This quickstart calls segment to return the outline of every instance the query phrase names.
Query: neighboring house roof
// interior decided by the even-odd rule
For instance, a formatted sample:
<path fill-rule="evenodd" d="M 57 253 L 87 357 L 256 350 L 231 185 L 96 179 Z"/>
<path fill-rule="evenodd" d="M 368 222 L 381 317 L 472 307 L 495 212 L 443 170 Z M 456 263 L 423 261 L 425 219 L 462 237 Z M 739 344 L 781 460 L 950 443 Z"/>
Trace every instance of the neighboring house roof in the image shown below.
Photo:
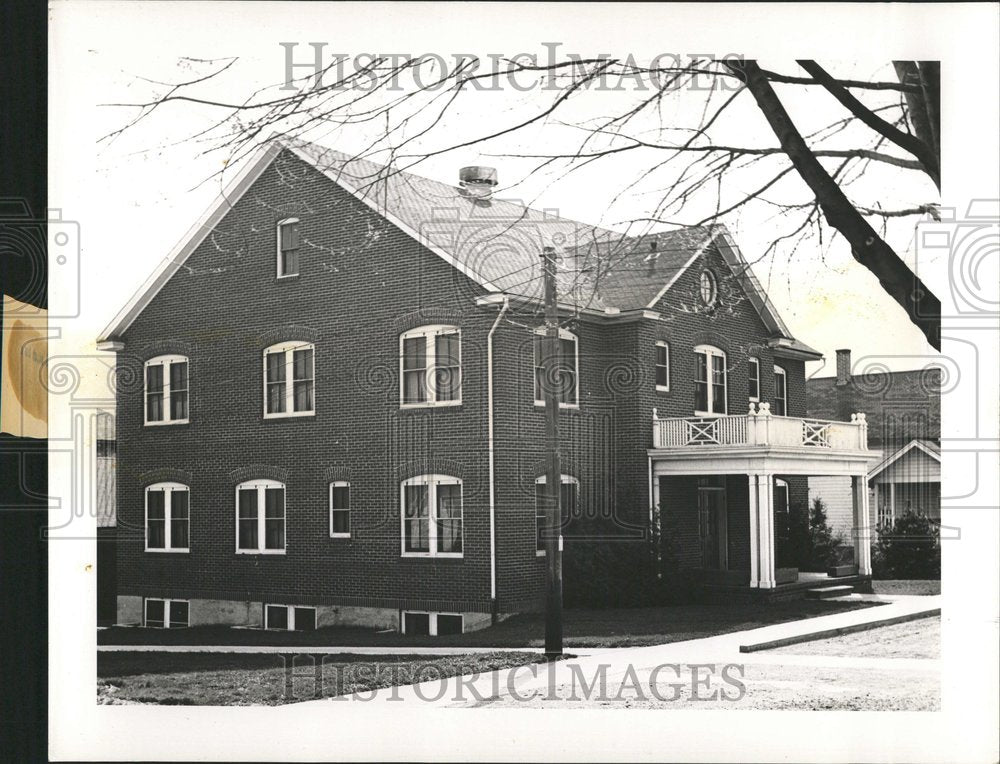
<path fill-rule="evenodd" d="M 274 136 L 242 170 L 215 204 L 200 219 L 102 334 L 101 342 L 118 339 L 160 289 L 283 148 L 289 150 L 489 291 L 538 300 L 541 296 L 540 254 L 543 247 L 554 247 L 564 262 L 557 277 L 561 303 L 599 313 L 651 309 L 695 259 L 713 244 L 718 248 L 774 338 L 774 346 L 820 358 L 818 353 L 792 337 L 724 226 L 695 227 L 631 237 L 603 228 L 566 219 L 549 210 L 536 210 L 514 201 L 493 198 L 486 202 L 471 198 L 463 189 L 285 136 Z"/>
<path fill-rule="evenodd" d="M 940 446 L 936 443 L 932 441 L 923 439 L 913 439 L 907 444 L 886 457 L 868 473 L 868 479 L 874 478 L 914 449 L 921 451 L 936 461 L 940 463 Z"/>
<path fill-rule="evenodd" d="M 806 381 L 807 413 L 814 418 L 846 421 L 851 413 L 862 412 L 867 416 L 870 447 L 879 448 L 887 452 L 917 439 L 926 442 L 940 440 L 940 396 L 942 384 L 942 369 L 929 360 L 928 366 L 922 369 L 895 372 L 877 371 L 880 361 L 873 362 L 869 371 L 849 376 L 845 384 L 839 384 L 836 377 L 813 377 Z M 864 369 L 864 358 L 860 362 Z"/>

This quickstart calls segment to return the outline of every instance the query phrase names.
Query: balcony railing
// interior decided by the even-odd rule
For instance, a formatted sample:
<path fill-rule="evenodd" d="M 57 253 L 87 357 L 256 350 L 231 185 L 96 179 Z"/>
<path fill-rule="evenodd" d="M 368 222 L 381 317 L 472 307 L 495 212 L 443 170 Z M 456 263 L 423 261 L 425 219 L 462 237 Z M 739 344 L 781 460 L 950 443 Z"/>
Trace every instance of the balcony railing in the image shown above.
<path fill-rule="evenodd" d="M 808 418 L 771 415 L 769 403 L 761 403 L 759 409 L 751 402 L 749 414 L 709 417 L 659 418 L 654 409 L 653 436 L 654 449 L 717 446 L 760 446 L 797 447 L 839 450 L 867 450 L 867 421 L 864 413 L 852 414 L 850 423 Z"/>

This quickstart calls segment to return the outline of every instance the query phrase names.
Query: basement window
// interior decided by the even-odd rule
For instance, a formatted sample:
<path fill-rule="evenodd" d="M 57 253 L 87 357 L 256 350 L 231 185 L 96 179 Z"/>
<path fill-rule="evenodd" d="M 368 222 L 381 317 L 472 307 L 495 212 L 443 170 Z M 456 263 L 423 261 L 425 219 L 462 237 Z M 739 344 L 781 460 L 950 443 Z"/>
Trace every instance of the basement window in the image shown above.
<path fill-rule="evenodd" d="M 265 604 L 265 623 L 264 628 L 268 630 L 311 631 L 316 630 L 316 609 L 312 607 L 272 604 Z"/>
<path fill-rule="evenodd" d="M 402 615 L 402 630 L 404 634 L 412 635 L 439 636 L 461 634 L 464 630 L 464 618 L 462 614 L 448 613 L 439 613 L 419 611 L 404 611 Z"/>
<path fill-rule="evenodd" d="M 148 628 L 184 628 L 189 626 L 189 602 L 185 600 L 154 598 L 146 598 L 144 604 L 144 626 Z"/>

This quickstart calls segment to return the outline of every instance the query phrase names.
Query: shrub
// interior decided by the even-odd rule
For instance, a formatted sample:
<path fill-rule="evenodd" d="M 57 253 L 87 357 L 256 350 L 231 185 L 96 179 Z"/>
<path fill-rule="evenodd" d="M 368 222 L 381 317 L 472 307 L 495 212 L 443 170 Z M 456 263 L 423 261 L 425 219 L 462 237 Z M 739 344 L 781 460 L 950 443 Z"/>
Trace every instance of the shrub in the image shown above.
<path fill-rule="evenodd" d="M 925 515 L 906 512 L 890 523 L 877 527 L 878 536 L 873 553 L 873 577 L 883 579 L 940 579 L 940 530 L 938 525 Z"/>
<path fill-rule="evenodd" d="M 783 520 L 776 528 L 776 543 L 777 547 L 776 560 L 777 567 L 795 567 L 801 570 L 822 572 L 840 561 L 839 549 L 844 542 L 839 535 L 834 535 L 828 524 L 825 505 L 817 496 L 808 512 L 800 503 L 791 505 Z"/>

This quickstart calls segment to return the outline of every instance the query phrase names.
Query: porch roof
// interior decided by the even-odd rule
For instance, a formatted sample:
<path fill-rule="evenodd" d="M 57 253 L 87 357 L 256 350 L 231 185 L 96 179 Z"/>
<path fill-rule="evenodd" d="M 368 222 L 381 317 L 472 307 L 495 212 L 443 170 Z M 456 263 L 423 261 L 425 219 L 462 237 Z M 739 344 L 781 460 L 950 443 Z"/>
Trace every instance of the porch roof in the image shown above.
<path fill-rule="evenodd" d="M 870 466 L 881 459 L 881 452 L 868 450 L 838 450 L 809 447 L 757 446 L 706 446 L 693 445 L 680 449 L 648 449 L 652 475 L 768 474 L 816 476 L 867 476 Z"/>

